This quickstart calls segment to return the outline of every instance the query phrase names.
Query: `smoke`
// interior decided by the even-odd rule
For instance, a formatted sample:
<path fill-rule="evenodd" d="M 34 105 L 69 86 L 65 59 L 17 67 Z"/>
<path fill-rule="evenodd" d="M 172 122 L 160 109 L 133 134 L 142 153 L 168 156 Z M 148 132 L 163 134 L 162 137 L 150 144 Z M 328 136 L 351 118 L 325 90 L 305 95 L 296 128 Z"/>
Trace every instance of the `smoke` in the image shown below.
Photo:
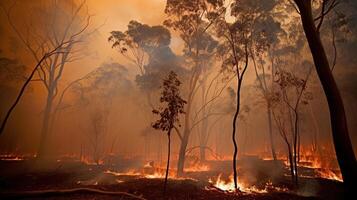
<path fill-rule="evenodd" d="M 55 155 L 70 154 L 93 156 L 95 139 L 98 135 L 99 158 L 103 159 L 110 153 L 126 156 L 161 161 L 166 147 L 162 147 L 165 141 L 160 133 L 149 128 L 153 118 L 146 93 L 150 91 L 150 99 L 155 106 L 159 100 L 159 88 L 168 71 L 175 70 L 184 86 L 183 94 L 187 94 L 186 87 L 189 83 L 189 65 L 182 42 L 175 31 L 164 29 L 160 25 L 165 18 L 163 11 L 165 3 L 156 1 L 152 3 L 140 1 L 107 1 L 99 3 L 95 1 L 88 1 L 89 14 L 94 14 L 92 27 L 98 27 L 97 33 L 81 47 L 86 49 L 82 59 L 69 63 L 60 81 L 58 96 L 74 81 L 84 78 L 71 86 L 65 94 L 54 121 L 49 150 Z M 33 82 L 12 117 L 4 135 L 0 136 L 1 152 L 36 153 L 38 145 L 46 91 L 39 83 Z M 339 8 L 347 15 L 349 32 L 340 36 L 347 36 L 338 42 L 338 58 L 336 68 L 334 72 L 345 101 L 351 136 L 356 151 L 357 149 L 357 121 L 356 93 L 357 85 L 356 78 L 356 31 L 356 2 L 350 1 Z M 36 63 L 9 25 L 3 11 L 0 17 L 1 67 L 0 71 L 1 83 L 1 117 L 17 93 L 23 79 Z M 269 150 L 266 116 L 266 108 L 260 91 L 256 89 L 257 80 L 252 66 L 250 64 L 242 92 L 242 104 L 248 108 L 238 132 L 240 155 L 260 154 L 269 157 Z M 141 75 L 132 63 L 121 56 L 117 49 L 111 49 L 111 44 L 106 41 L 112 30 L 124 31 L 131 19 L 147 26 L 145 31 L 147 37 L 162 34 L 159 46 L 144 46 L 150 55 L 144 66 L 145 72 Z M 232 113 L 235 91 L 235 84 L 234 80 L 229 83 L 217 102 L 213 103 L 212 110 L 225 115 L 209 118 L 208 123 L 210 137 L 206 143 L 221 157 L 230 158 L 232 147 L 230 140 Z M 303 51 L 296 67 L 304 66 L 305 60 L 312 62 L 307 53 L 306 41 L 299 38 L 290 44 L 276 37 L 286 34 L 281 32 L 284 28 L 272 18 L 267 18 L 266 23 L 256 24 L 259 29 L 271 34 L 266 41 L 287 45 L 275 51 L 276 56 L 284 55 L 298 51 Z M 309 89 L 314 95 L 312 105 L 320 132 L 321 142 L 332 150 L 330 129 L 326 103 L 315 73 Z M 19 1 L 12 15 L 16 24 L 25 32 L 25 26 L 21 26 L 22 19 L 39 19 L 34 16 L 28 16 L 27 10 L 33 11 L 44 5 L 43 1 Z M 206 57 L 201 58 L 208 70 L 204 76 L 211 81 L 220 70 L 219 59 Z M 302 117 L 303 146 L 310 147 L 310 136 L 314 129 L 310 114 Z M 202 50 L 210 53 L 217 45 L 216 38 L 208 36 L 201 40 Z M 189 143 L 190 147 L 198 146 L 199 142 L 199 134 L 203 127 L 199 124 L 193 131 L 193 136 Z M 278 152 L 285 156 L 285 147 L 274 125 L 274 134 Z M 173 156 L 177 156 L 180 138 L 174 133 L 173 138 Z M 194 112 L 198 112 L 202 104 L 200 99 L 204 92 L 197 91 L 198 100 L 193 103 Z M 227 81 L 220 76 L 212 84 L 211 88 L 220 88 Z M 270 11 L 275 4 L 272 0 L 258 6 L 265 11 Z M 330 56 L 332 51 L 328 35 L 323 38 Z M 65 11 L 69 11 L 70 5 L 61 5 Z M 196 149 L 191 155 L 199 158 L 199 153 Z M 4 5 L 7 9 L 11 2 L 5 1 Z M 60 29 L 60 23 L 56 23 L 55 31 Z M 274 176 L 281 171 L 271 170 Z M 261 60 L 267 66 L 271 64 L 266 60 Z M 303 112 L 308 114 L 308 107 L 304 107 Z M 252 181 L 255 175 L 248 175 Z M 286 59 L 293 60 L 289 54 Z M 268 79 L 272 79 L 273 75 L 269 74 Z M 208 155 L 209 160 L 215 157 Z M 216 94 L 208 94 L 209 98 Z M 150 28 L 156 29 L 149 33 Z M 207 80 L 206 87 L 210 86 Z M 47 14 L 51 11 L 45 10 Z"/>

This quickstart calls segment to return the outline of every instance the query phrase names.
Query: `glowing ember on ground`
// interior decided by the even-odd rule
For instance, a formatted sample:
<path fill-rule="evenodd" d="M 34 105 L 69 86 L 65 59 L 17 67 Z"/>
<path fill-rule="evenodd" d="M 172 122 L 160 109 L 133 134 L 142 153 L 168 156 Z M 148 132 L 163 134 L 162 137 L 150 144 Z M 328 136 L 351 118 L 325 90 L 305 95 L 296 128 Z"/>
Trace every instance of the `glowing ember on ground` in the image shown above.
<path fill-rule="evenodd" d="M 196 165 L 187 167 L 185 170 L 187 172 L 198 172 L 209 171 L 210 169 L 208 165 L 202 164 L 198 164 Z"/>
<path fill-rule="evenodd" d="M 99 160 L 95 162 L 96 161 L 92 161 L 94 160 L 87 157 L 83 157 L 79 160 L 82 162 L 88 165 L 103 165 L 104 163 L 104 161 L 103 160 Z"/>
<path fill-rule="evenodd" d="M 147 178 L 151 179 L 158 178 L 165 178 L 165 170 L 157 168 L 154 169 L 156 170 L 151 173 L 149 172 L 145 172 L 145 170 L 134 170 L 132 169 L 126 172 L 114 172 L 109 170 L 105 171 L 105 173 L 112 174 L 116 176 L 138 176 Z M 169 178 L 176 178 L 176 176 L 174 174 L 169 172 Z"/>
<path fill-rule="evenodd" d="M 0 160 L 9 161 L 18 161 L 25 160 L 29 158 L 36 158 L 36 154 L 32 154 L 34 155 L 30 154 L 22 155 L 10 154 L 6 154 L 4 155 L 0 155 Z"/>
<path fill-rule="evenodd" d="M 268 193 L 269 189 L 271 191 L 288 191 L 288 189 L 284 188 L 274 187 L 271 181 L 266 183 L 264 188 L 262 189 L 260 189 L 255 186 L 250 186 L 240 181 L 240 179 L 238 179 L 238 189 L 243 192 L 246 193 Z M 235 187 L 233 177 L 233 175 L 230 175 L 228 179 L 229 180 L 226 180 L 222 179 L 222 175 L 221 174 L 217 177 L 216 181 L 214 181 L 211 179 L 209 179 L 209 182 L 215 187 L 221 190 L 228 192 L 233 192 L 235 191 Z"/>
<path fill-rule="evenodd" d="M 138 176 L 142 175 L 141 173 L 137 172 L 134 170 L 130 170 L 126 172 L 121 172 L 123 173 L 119 172 L 116 172 L 108 170 L 107 170 L 103 173 L 111 174 L 117 176 Z"/>
<path fill-rule="evenodd" d="M 14 161 L 18 161 L 25 160 L 23 158 L 19 157 L 2 157 L 0 160 Z"/>

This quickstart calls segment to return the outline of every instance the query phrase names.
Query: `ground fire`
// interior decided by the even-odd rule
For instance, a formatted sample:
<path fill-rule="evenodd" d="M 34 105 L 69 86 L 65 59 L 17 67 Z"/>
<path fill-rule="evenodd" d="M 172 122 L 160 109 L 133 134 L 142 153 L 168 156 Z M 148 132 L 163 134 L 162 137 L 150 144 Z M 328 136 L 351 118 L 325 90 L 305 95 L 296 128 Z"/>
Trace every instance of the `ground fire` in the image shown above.
<path fill-rule="evenodd" d="M 357 63 L 355 53 L 357 49 L 357 1 L 339 0 L 152 0 L 60 0 L 1 0 L 0 5 L 0 199 L 46 199 L 53 200 L 76 199 L 204 200 L 270 200 L 281 199 L 300 200 L 304 199 L 319 200 L 356 199 L 357 162 L 355 155 L 357 151 Z"/>

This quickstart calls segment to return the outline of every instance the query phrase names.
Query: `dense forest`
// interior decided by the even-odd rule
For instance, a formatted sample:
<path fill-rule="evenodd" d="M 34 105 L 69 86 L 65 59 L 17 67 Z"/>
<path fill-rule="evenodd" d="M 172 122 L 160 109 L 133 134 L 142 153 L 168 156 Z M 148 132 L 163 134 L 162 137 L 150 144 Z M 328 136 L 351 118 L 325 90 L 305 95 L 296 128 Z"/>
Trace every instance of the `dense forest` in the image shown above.
<path fill-rule="evenodd" d="M 352 0 L 104 0 L 0 0 L 0 199 L 263 199 L 354 199 L 357 176 L 357 163 L 355 155 L 357 151 L 357 57 L 357 2 Z"/>

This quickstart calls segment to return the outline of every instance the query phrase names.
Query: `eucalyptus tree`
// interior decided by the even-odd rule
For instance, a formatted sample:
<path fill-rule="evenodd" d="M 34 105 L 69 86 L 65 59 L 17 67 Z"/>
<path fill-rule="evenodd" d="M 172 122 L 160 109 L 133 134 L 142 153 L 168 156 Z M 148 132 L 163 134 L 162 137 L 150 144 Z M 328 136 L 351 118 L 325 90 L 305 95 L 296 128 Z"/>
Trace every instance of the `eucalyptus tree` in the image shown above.
<path fill-rule="evenodd" d="M 188 76 L 188 84 L 184 86 L 187 93 L 186 97 L 187 103 L 185 111 L 185 117 L 183 125 L 183 132 L 181 133 L 179 129 L 175 129 L 179 135 L 180 141 L 180 146 L 177 170 L 178 175 L 183 174 L 185 161 L 186 151 L 193 126 L 191 123 L 193 104 L 199 85 L 199 81 L 205 70 L 204 59 L 210 56 L 214 53 L 217 43 L 208 31 L 208 30 L 212 25 L 214 20 L 212 19 L 220 15 L 224 14 L 224 9 L 218 10 L 219 6 L 223 6 L 224 0 L 200 0 L 194 1 L 178 0 L 168 0 L 166 4 L 165 11 L 168 17 L 163 24 L 179 34 L 184 43 L 183 53 L 188 66 L 186 67 L 189 71 Z"/>
<path fill-rule="evenodd" d="M 234 148 L 232 161 L 233 165 L 233 173 L 235 189 L 239 190 L 238 186 L 237 169 L 237 163 L 238 147 L 236 139 L 236 133 L 238 129 L 238 117 L 240 113 L 241 105 L 241 91 L 245 74 L 248 67 L 250 54 L 249 49 L 251 47 L 253 38 L 253 20 L 255 15 L 245 6 L 250 6 L 238 1 L 231 3 L 231 12 L 228 14 L 233 18 L 229 22 L 224 15 L 215 20 L 215 24 L 217 37 L 221 38 L 223 40 L 220 53 L 223 61 L 222 70 L 233 73 L 236 78 L 236 84 L 235 111 L 232 122 L 232 133 L 231 137 Z M 224 7 L 220 8 L 224 10 Z"/>
<path fill-rule="evenodd" d="M 321 27 L 325 18 L 341 1 L 335 0 L 326 0 L 320 1 L 319 12 L 314 12 L 312 4 L 312 0 L 294 0 L 293 6 L 300 15 L 302 24 L 310 49 L 318 76 L 322 85 L 325 94 L 327 99 L 330 115 L 331 125 L 334 145 L 337 158 L 344 182 L 347 187 L 351 189 L 354 187 L 354 183 L 357 178 L 357 162 L 349 135 L 345 111 L 343 101 L 335 79 L 332 73 L 329 61 L 326 54 L 325 49 L 320 36 Z"/>
<path fill-rule="evenodd" d="M 185 70 L 180 66 L 181 60 L 173 52 L 169 46 L 171 42 L 171 34 L 168 29 L 163 26 L 159 25 L 152 26 L 131 20 L 129 23 L 126 31 L 112 31 L 108 41 L 112 43 L 112 47 L 118 50 L 119 53 L 136 68 L 137 72 L 135 80 L 139 89 L 144 95 L 145 102 L 143 107 L 144 115 L 147 119 L 147 121 L 150 121 L 151 116 L 147 115 L 149 112 L 144 111 L 146 109 L 153 109 L 157 103 L 152 97 L 158 93 L 158 89 L 161 84 L 160 80 L 166 77 L 167 73 L 172 70 L 181 76 L 185 74 Z M 150 140 L 154 135 L 151 133 L 149 124 L 143 131 L 145 150 L 145 159 L 150 153 Z M 162 147 L 158 147 L 159 155 Z"/>
<path fill-rule="evenodd" d="M 179 88 L 182 82 L 178 78 L 176 72 L 171 71 L 168 75 L 166 79 L 163 80 L 162 90 L 161 94 L 160 101 L 164 106 L 158 109 L 159 110 L 154 109 L 153 112 L 155 114 L 160 115 L 160 119 L 157 120 L 152 126 L 153 128 L 158 130 L 167 131 L 168 143 L 168 152 L 166 172 L 165 176 L 164 191 L 164 196 L 166 193 L 167 181 L 169 169 L 170 159 L 171 137 L 171 132 L 175 124 L 179 123 L 179 115 L 184 113 L 184 106 L 187 102 L 181 97 Z"/>
<path fill-rule="evenodd" d="M 121 55 L 134 65 L 138 72 L 136 77 L 136 81 L 141 89 L 146 94 L 147 102 L 152 110 L 154 105 L 151 99 L 151 93 L 160 86 L 159 79 L 156 75 L 161 72 L 163 73 L 168 72 L 170 68 L 178 68 L 177 60 L 170 48 L 171 36 L 170 32 L 164 27 L 159 25 L 157 26 L 151 26 L 135 21 L 130 21 L 126 31 L 112 31 L 108 41 L 112 43 L 112 47 L 118 50 Z"/>
<path fill-rule="evenodd" d="M 283 67 L 278 68 L 274 76 L 274 93 L 272 97 L 272 113 L 280 134 L 287 148 L 288 161 L 289 163 L 292 180 L 297 186 L 298 182 L 298 168 L 300 153 L 301 129 L 301 121 L 302 105 L 307 105 L 312 99 L 312 94 L 306 90 L 308 82 L 312 72 L 312 65 L 306 62 L 299 66 L 300 70 L 290 70 L 294 72 L 289 72 L 285 62 Z M 288 129 L 286 123 L 288 120 L 291 129 Z M 296 73 L 302 71 L 302 73 Z"/>

